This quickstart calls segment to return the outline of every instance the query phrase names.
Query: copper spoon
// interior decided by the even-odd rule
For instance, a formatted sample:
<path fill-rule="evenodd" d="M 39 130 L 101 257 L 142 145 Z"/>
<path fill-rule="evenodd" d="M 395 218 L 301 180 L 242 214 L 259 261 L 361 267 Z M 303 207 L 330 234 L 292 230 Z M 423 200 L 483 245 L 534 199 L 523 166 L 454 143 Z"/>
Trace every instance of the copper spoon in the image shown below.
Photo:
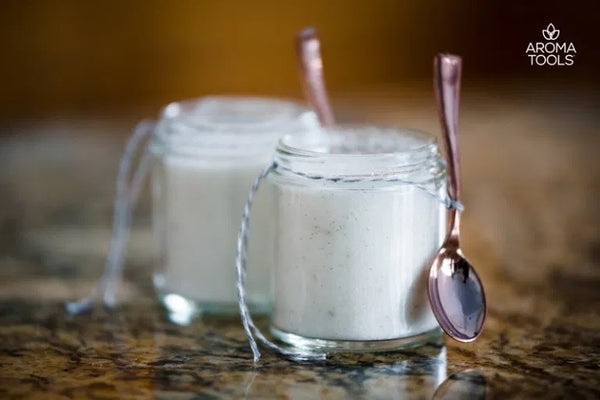
<path fill-rule="evenodd" d="M 320 44 L 317 29 L 313 27 L 306 27 L 299 32 L 296 36 L 296 51 L 302 76 L 302 80 L 307 100 L 315 110 L 322 126 L 327 127 L 332 127 L 335 123 L 335 119 L 329 102 L 323 74 L 323 64 L 320 51 Z"/>
<path fill-rule="evenodd" d="M 434 315 L 445 332 L 454 339 L 461 342 L 471 342 L 481 334 L 486 315 L 486 301 L 483 286 L 471 263 L 463 256 L 459 243 L 460 211 L 454 208 L 449 211 L 449 232 L 431 267 L 428 283 L 428 294 Z M 462 61 L 457 55 L 438 54 L 434 62 L 434 82 L 437 105 L 442 127 L 442 132 L 446 148 L 448 176 L 448 191 L 451 201 L 460 202 L 460 187 L 458 149 L 458 114 L 459 96 Z"/>

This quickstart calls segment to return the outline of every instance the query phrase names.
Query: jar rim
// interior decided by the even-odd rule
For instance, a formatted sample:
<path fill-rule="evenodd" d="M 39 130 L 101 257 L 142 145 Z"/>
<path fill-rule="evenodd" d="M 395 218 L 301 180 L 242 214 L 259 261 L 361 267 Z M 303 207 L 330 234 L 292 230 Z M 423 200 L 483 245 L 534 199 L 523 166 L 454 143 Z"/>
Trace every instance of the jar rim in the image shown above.
<path fill-rule="evenodd" d="M 288 122 L 299 118 L 310 110 L 294 100 L 281 97 L 230 95 L 208 95 L 203 97 L 180 100 L 172 102 L 163 107 L 160 113 L 160 119 L 180 119 L 188 117 L 194 122 L 211 125 L 243 127 L 252 126 L 262 126 Z"/>
<path fill-rule="evenodd" d="M 276 151 L 275 161 L 285 169 L 303 174 L 310 174 L 331 177 L 353 177 L 382 175 L 402 175 L 408 177 L 423 176 L 425 175 L 434 176 L 445 173 L 444 164 L 440 157 L 436 140 L 434 136 L 423 131 L 393 126 L 351 124 L 322 129 L 303 136 L 283 136 L 279 141 Z"/>
<path fill-rule="evenodd" d="M 316 116 L 313 111 L 292 100 L 273 97 L 221 95 L 210 96 L 173 102 L 164 107 L 160 113 L 160 117 L 154 133 L 154 140 L 156 144 L 165 146 L 176 152 L 192 155 L 218 150 L 222 150 L 232 154 L 239 152 L 243 154 L 248 152 L 273 151 L 279 138 L 286 134 L 295 134 L 300 131 L 307 130 L 318 125 Z"/>
<path fill-rule="evenodd" d="M 415 129 L 392 126 L 357 124 L 339 124 L 334 127 L 320 129 L 319 135 L 313 135 L 308 138 L 288 135 L 284 135 L 278 142 L 278 151 L 301 156 L 312 157 L 324 156 L 338 158 L 346 157 L 351 158 L 381 157 L 383 155 L 396 155 L 413 153 L 426 150 L 432 146 L 437 146 L 435 137 L 427 132 Z M 407 142 L 401 143 L 388 143 L 397 145 L 398 149 L 394 151 L 342 152 L 348 148 L 333 151 L 311 150 L 307 146 L 317 147 L 334 144 L 334 141 L 347 138 L 362 141 L 368 136 L 370 141 L 367 145 L 378 145 L 370 139 L 381 139 L 385 135 L 388 140 L 391 135 L 400 136 L 404 139 L 410 139 L 413 145 L 409 147 Z"/>

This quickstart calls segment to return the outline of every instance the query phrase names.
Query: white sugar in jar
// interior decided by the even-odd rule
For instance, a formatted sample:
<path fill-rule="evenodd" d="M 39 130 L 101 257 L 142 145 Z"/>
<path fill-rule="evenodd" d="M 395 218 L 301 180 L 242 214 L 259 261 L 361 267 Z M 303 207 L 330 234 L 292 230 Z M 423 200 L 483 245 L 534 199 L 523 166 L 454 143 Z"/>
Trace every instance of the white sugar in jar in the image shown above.
<path fill-rule="evenodd" d="M 276 152 L 275 169 L 269 176 L 274 188 L 276 230 L 274 278 L 274 308 L 271 320 L 271 331 L 280 340 L 304 349 L 384 350 L 421 343 L 441 333 L 427 300 L 426 283 L 430 264 L 445 236 L 446 226 L 445 193 L 446 172 L 434 138 L 426 133 L 395 128 L 357 127 L 339 127 L 328 130 L 325 135 L 289 136 L 282 138 Z"/>
<path fill-rule="evenodd" d="M 155 287 L 172 320 L 181 323 L 187 323 L 196 313 L 237 313 L 237 294 L 235 286 L 235 250 L 239 221 L 248 190 L 261 170 L 271 162 L 278 139 L 283 135 L 303 134 L 317 126 L 316 116 L 310 111 L 292 102 L 277 99 L 224 96 L 172 103 L 165 108 L 155 129 L 152 146 L 156 159 L 153 175 L 153 224 L 160 251 L 160 266 L 154 277 Z M 256 312 L 266 311 L 270 308 L 271 295 L 270 280 L 272 264 L 271 198 L 265 190 L 256 200 L 249 240 L 253 243 L 248 257 L 252 272 L 248 279 L 248 297 L 251 308 Z"/>

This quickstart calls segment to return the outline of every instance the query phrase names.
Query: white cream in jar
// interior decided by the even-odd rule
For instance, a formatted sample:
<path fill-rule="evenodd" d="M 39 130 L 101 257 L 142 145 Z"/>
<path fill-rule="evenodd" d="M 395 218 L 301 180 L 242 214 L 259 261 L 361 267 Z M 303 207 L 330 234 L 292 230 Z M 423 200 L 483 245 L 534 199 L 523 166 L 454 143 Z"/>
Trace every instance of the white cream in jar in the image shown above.
<path fill-rule="evenodd" d="M 431 261 L 442 242 L 446 230 L 445 193 L 445 170 L 433 137 L 421 132 L 390 128 L 358 127 L 342 127 L 329 130 L 326 134 L 282 138 L 275 157 L 276 167 L 269 177 L 274 187 L 276 228 L 274 282 L 275 299 L 270 329 L 277 338 L 295 346 L 313 349 L 388 349 L 422 341 L 440 333 L 437 323 L 430 309 L 426 289 L 426 279 Z"/>
<path fill-rule="evenodd" d="M 260 171 L 271 162 L 278 138 L 286 134 L 302 134 L 316 126 L 316 117 L 312 112 L 292 102 L 265 98 L 219 97 L 207 97 L 202 99 L 173 103 L 165 108 L 155 129 L 152 146 L 156 159 L 153 176 L 154 220 L 155 232 L 160 251 L 160 267 L 154 276 L 155 286 L 172 319 L 176 322 L 185 323 L 197 312 L 222 313 L 235 313 L 237 309 L 237 295 L 235 285 L 235 247 L 240 218 L 248 190 Z M 271 298 L 270 280 L 272 265 L 271 199 L 266 189 L 256 200 L 249 240 L 252 244 L 248 257 L 252 273 L 248 278 L 248 298 L 253 311 L 265 311 L 269 309 Z"/>

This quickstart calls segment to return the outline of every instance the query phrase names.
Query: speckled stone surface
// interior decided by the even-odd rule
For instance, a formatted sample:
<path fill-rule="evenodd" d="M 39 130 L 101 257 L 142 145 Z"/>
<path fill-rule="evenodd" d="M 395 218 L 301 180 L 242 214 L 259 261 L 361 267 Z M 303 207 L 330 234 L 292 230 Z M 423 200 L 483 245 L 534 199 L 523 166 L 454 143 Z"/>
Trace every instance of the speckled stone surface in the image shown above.
<path fill-rule="evenodd" d="M 150 280 L 153 259 L 147 201 L 139 206 L 118 310 L 111 312 L 98 308 L 88 315 L 68 316 L 63 309 L 64 301 L 88 294 L 100 272 L 108 244 L 112 186 L 120 146 L 130 121 L 77 119 L 3 124 L 0 152 L 0 398 L 175 398 L 391 399 L 600 398 L 600 212 L 598 206 L 600 179 L 598 116 L 592 105 L 598 98 L 580 99 L 576 109 L 542 96 L 514 100 L 513 95 L 495 96 L 466 91 L 463 96 L 462 139 L 465 203 L 463 247 L 485 284 L 490 308 L 485 331 L 477 342 L 463 345 L 450 341 L 395 353 L 338 355 L 321 362 L 291 362 L 265 351 L 263 360 L 255 366 L 237 318 L 204 318 L 184 327 L 169 323 L 154 298 Z M 402 99 L 389 94 L 383 98 L 340 99 L 337 105 L 355 118 L 391 122 L 438 132 L 433 102 L 427 98 L 402 105 Z"/>

